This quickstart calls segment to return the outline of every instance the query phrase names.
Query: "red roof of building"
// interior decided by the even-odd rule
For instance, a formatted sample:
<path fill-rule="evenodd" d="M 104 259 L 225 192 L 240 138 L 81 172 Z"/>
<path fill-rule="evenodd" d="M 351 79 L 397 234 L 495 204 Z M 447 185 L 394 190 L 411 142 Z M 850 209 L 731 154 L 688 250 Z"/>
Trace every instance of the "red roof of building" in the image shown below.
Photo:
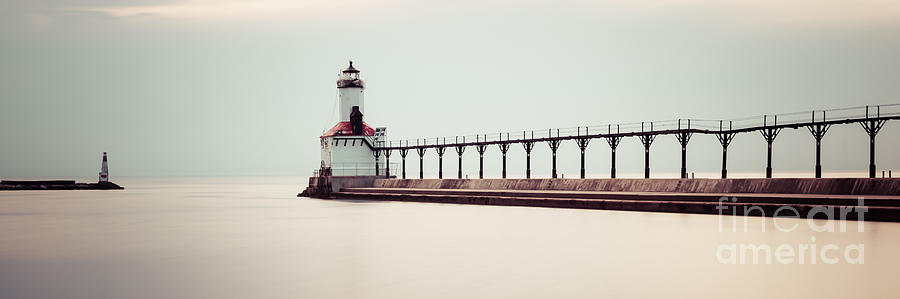
<path fill-rule="evenodd" d="M 345 122 L 340 122 L 320 137 L 343 136 L 353 136 L 352 127 L 351 123 L 348 121 L 343 121 Z M 375 130 L 364 122 L 363 123 L 363 132 L 362 136 L 374 136 Z"/>

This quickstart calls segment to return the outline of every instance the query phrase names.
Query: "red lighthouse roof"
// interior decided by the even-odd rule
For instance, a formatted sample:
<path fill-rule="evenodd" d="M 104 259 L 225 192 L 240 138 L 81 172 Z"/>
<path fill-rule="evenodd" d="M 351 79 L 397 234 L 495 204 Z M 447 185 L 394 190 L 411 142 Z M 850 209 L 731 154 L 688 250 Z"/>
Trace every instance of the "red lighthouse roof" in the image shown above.
<path fill-rule="evenodd" d="M 347 121 L 343 121 L 338 123 L 324 134 L 320 137 L 343 136 L 354 136 L 353 132 L 353 128 L 351 122 Z M 357 136 L 374 136 L 375 130 L 364 122 L 363 123 L 363 133 L 360 135 L 354 135 Z"/>

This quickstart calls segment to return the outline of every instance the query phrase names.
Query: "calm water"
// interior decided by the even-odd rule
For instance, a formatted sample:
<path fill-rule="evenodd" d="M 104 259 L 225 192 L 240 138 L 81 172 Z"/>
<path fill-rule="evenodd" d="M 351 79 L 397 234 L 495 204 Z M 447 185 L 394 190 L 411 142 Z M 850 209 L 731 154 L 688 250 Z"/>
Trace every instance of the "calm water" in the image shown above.
<path fill-rule="evenodd" d="M 761 296 L 803 298 L 894 297 L 900 290 L 896 277 L 900 264 L 900 224 L 868 222 L 860 233 L 855 222 L 846 223 L 848 232 L 813 232 L 804 220 L 779 219 L 780 227 L 799 226 L 792 232 L 779 232 L 767 218 L 749 218 L 748 231 L 744 232 L 742 217 L 733 233 L 730 218 L 717 216 L 534 208 L 321 200 L 294 197 L 306 180 L 302 178 L 192 178 L 188 179 L 118 179 L 126 191 L 98 191 L 0 192 L 0 298 L 441 298 L 654 297 L 749 298 Z M 832 244 L 841 247 L 825 256 L 840 257 L 851 244 L 864 245 L 864 264 L 851 264 L 843 258 L 836 264 L 777 264 L 723 264 L 716 256 L 721 244 L 781 245 Z M 724 231 L 718 229 L 722 218 Z"/>

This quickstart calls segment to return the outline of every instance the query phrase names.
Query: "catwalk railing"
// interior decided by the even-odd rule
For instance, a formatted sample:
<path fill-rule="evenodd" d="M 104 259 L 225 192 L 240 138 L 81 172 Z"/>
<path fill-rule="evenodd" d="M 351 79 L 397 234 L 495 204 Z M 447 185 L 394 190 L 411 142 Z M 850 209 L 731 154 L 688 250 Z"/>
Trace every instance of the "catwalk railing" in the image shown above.
<path fill-rule="evenodd" d="M 378 161 L 378 163 L 358 162 L 335 163 L 330 167 L 322 168 L 313 170 L 312 176 L 316 177 L 321 176 L 382 176 L 386 177 L 390 175 L 390 169 L 397 169 L 400 163 L 387 163 Z"/>
<path fill-rule="evenodd" d="M 475 147 L 480 156 L 479 178 L 483 178 L 483 155 L 489 146 L 497 145 L 501 151 L 503 159 L 502 177 L 506 178 L 506 154 L 511 144 L 521 144 L 526 152 L 526 177 L 531 178 L 531 151 L 536 143 L 547 142 L 553 154 L 552 178 L 557 178 L 556 161 L 556 151 L 562 141 L 574 140 L 581 150 L 581 177 L 584 178 L 584 150 L 592 139 L 605 139 L 611 148 L 611 177 L 616 178 L 615 158 L 616 148 L 623 137 L 638 137 L 645 149 L 645 178 L 650 178 L 650 147 L 658 135 L 675 135 L 681 145 L 682 153 L 681 178 L 687 178 L 686 165 L 686 147 L 693 134 L 711 134 L 716 136 L 723 148 L 722 165 L 722 178 L 727 178 L 727 148 L 736 134 L 759 131 L 768 145 L 766 177 L 772 178 L 772 143 L 783 128 L 807 128 L 816 140 L 816 177 L 821 178 L 821 140 L 832 125 L 860 124 L 870 138 L 870 154 L 869 177 L 875 178 L 875 137 L 880 131 L 886 121 L 900 119 L 900 104 L 890 104 L 767 115 L 725 120 L 695 119 L 686 119 L 587 126 L 460 136 L 436 137 L 408 140 L 392 140 L 381 143 L 375 149 L 380 157 L 382 152 L 388 160 L 393 151 L 400 152 L 402 159 L 402 177 L 405 178 L 405 160 L 409 150 L 414 150 L 420 158 L 419 178 L 423 178 L 422 161 L 427 149 L 434 149 L 439 158 L 438 178 L 443 178 L 442 159 L 447 148 L 454 149 L 459 158 L 458 178 L 462 178 L 462 153 L 469 147 Z"/>

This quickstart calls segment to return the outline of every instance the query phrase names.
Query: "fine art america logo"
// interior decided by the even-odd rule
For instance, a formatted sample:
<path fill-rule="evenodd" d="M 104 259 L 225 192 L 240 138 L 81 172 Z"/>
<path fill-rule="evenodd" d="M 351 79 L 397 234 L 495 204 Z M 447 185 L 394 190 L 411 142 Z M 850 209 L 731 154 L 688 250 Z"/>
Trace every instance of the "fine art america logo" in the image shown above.
<path fill-rule="evenodd" d="M 738 203 L 738 198 L 721 197 L 718 203 L 718 229 L 720 233 L 766 233 L 767 221 L 771 221 L 775 230 L 774 234 L 802 234 L 805 230 L 802 225 L 808 226 L 811 234 L 822 233 L 848 233 L 848 220 L 856 222 L 855 229 L 858 233 L 864 232 L 864 224 L 865 214 L 868 210 L 863 197 L 858 197 L 856 206 L 812 206 L 754 205 Z M 821 264 L 864 264 L 864 244 L 860 243 L 846 244 L 842 247 L 837 244 L 818 241 L 815 236 L 810 236 L 806 241 L 795 243 L 728 243 L 720 244 L 716 250 L 716 258 L 719 263 L 726 264 Z M 749 220 L 759 220 L 761 224 L 751 226 Z M 850 231 L 854 230 L 851 226 Z"/>

